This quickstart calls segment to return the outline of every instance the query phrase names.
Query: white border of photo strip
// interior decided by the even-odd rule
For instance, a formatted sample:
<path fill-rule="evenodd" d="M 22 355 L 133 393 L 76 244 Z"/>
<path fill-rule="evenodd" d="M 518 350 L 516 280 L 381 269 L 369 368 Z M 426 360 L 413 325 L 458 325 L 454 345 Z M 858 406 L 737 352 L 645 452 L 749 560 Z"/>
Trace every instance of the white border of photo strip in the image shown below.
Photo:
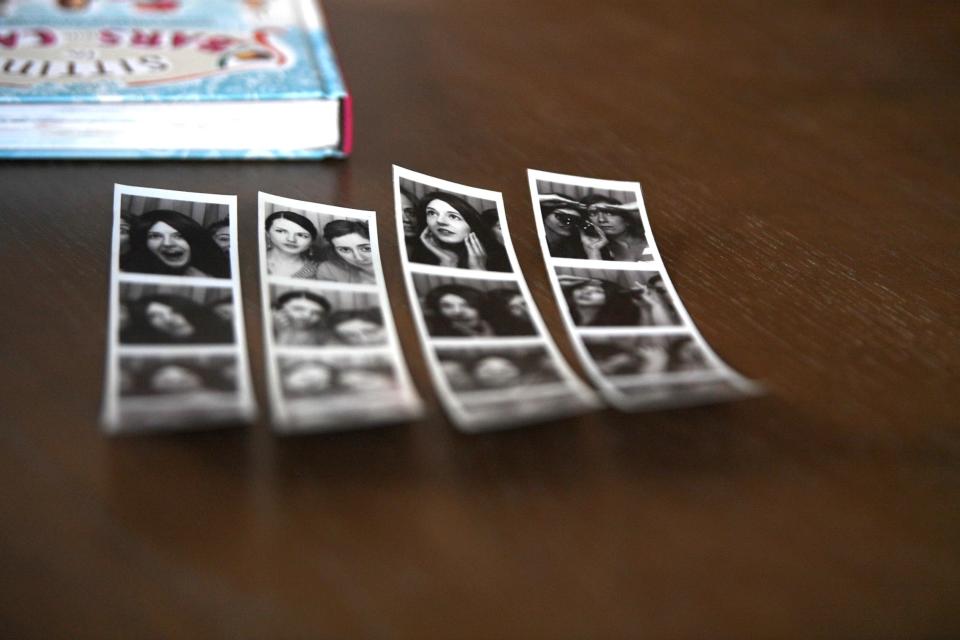
<path fill-rule="evenodd" d="M 170 431 L 188 428 L 203 428 L 221 423 L 251 422 L 258 414 L 252 388 L 244 327 L 238 254 L 237 205 L 236 196 L 139 187 L 114 184 L 107 361 L 101 422 L 106 433 L 113 434 L 153 431 Z M 230 234 L 230 278 L 175 276 L 121 272 L 119 263 L 121 208 L 123 196 L 141 197 L 227 205 Z M 119 287 L 125 283 L 147 285 L 171 285 L 230 290 L 233 309 L 233 345 L 155 345 L 133 346 L 119 344 Z M 120 400 L 119 377 L 119 360 L 124 356 L 197 357 L 218 355 L 234 357 L 236 365 L 236 391 L 223 393 L 233 399 L 216 407 L 218 414 L 206 416 L 188 413 L 188 408 L 174 398 L 143 398 L 138 401 L 141 405 L 150 406 L 154 420 L 129 423 L 123 419 L 121 404 L 130 400 Z"/>
<path fill-rule="evenodd" d="M 273 429 L 279 433 L 288 434 L 327 432 L 356 428 L 377 426 L 417 419 L 423 415 L 423 404 L 412 382 L 398 339 L 383 273 L 375 212 L 346 208 L 299 200 L 258 192 L 258 237 L 264 340 Z M 359 220 L 367 223 L 374 257 L 376 284 L 348 284 L 301 278 L 276 277 L 267 274 L 267 252 L 265 228 L 265 208 L 268 203 L 290 209 Z M 275 343 L 270 289 L 272 285 L 289 286 L 314 291 L 341 291 L 377 295 L 387 341 L 384 346 L 346 346 L 342 345 L 282 346 Z M 300 398 L 288 400 L 284 398 L 278 364 L 280 358 L 286 356 L 313 356 L 334 357 L 338 355 L 347 356 L 371 355 L 384 357 L 390 364 L 396 377 L 397 387 L 391 402 L 385 402 L 386 391 L 380 390 L 369 394 L 353 393 L 337 398 Z M 316 404 L 303 412 L 291 410 L 292 405 L 305 405 Z"/>
<path fill-rule="evenodd" d="M 456 426 L 462 431 L 473 432 L 517 427 L 532 423 L 577 415 L 599 408 L 601 404 L 595 393 L 575 374 L 558 349 L 541 316 L 521 271 L 509 233 L 503 200 L 501 192 L 470 187 L 423 174 L 393 165 L 393 188 L 398 245 L 410 304 L 426 361 L 439 398 Z M 401 178 L 441 190 L 496 203 L 505 248 L 511 267 L 511 273 L 483 271 L 427 265 L 410 262 L 404 239 L 400 185 Z M 429 334 L 413 278 L 414 273 L 452 277 L 462 279 L 497 280 L 516 285 L 524 299 L 537 336 L 485 338 L 434 338 Z M 561 378 L 560 382 L 536 385 L 536 402 L 531 402 L 526 411 L 514 402 L 503 405 L 504 392 L 454 392 L 442 372 L 436 348 L 452 348 L 479 349 L 513 346 L 542 346 Z M 468 409 L 464 401 L 475 402 L 483 408 L 474 410 Z M 550 398 L 564 398 L 565 402 L 553 402 L 549 408 L 543 404 Z"/>
<path fill-rule="evenodd" d="M 663 264 L 646 212 L 640 184 L 636 182 L 602 180 L 528 169 L 528 178 L 536 226 L 548 275 L 569 336 L 586 371 L 605 399 L 623 412 L 687 406 L 752 397 L 764 393 L 761 386 L 739 374 L 718 357 L 701 335 L 684 306 Z M 634 262 L 557 258 L 551 256 L 547 242 L 539 196 L 537 181 L 553 182 L 594 189 L 627 192 L 635 195 L 644 230 L 654 259 L 649 262 Z M 681 321 L 679 326 L 579 328 L 574 324 L 556 271 L 556 267 L 629 271 L 655 272 L 661 276 Z M 623 376 L 608 376 L 601 372 L 585 345 L 583 337 L 689 336 L 704 355 L 707 366 L 704 370 L 672 373 L 661 372 Z M 656 387 L 727 382 L 730 393 L 679 393 L 672 398 L 649 401 L 622 392 L 617 385 L 629 385 L 654 392 Z"/>

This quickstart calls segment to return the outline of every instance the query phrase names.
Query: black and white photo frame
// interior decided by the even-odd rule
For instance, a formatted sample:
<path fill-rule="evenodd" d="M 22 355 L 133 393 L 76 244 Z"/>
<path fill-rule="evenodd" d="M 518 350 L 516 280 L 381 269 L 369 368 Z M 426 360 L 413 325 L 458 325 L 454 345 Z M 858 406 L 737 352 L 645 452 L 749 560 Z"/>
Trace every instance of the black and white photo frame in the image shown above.
<path fill-rule="evenodd" d="M 501 193 L 461 185 L 394 166 L 394 191 L 397 231 L 407 290 L 427 364 L 440 399 L 457 428 L 471 432 L 505 428 L 583 413 L 599 406 L 594 392 L 573 373 L 554 343 L 538 311 L 520 269 L 510 237 Z M 500 357 L 487 363 L 488 383 L 500 376 L 505 384 L 482 389 L 483 373 L 467 372 L 458 380 L 456 369 L 485 350 Z M 532 350 L 541 354 L 541 376 L 523 370 L 521 355 Z M 526 383 L 509 390 L 508 378 L 526 378 Z"/>
<path fill-rule="evenodd" d="M 273 429 L 284 434 L 332 431 L 413 420 L 422 414 L 422 404 L 408 372 L 393 321 L 380 258 L 375 213 L 291 199 L 260 192 L 258 203 L 260 268 L 267 374 Z"/>
<path fill-rule="evenodd" d="M 110 434 L 248 422 L 256 415 L 256 404 L 252 391 L 243 322 L 236 238 L 237 197 L 115 185 L 106 371 L 101 419 L 105 430 Z"/>
<path fill-rule="evenodd" d="M 647 216 L 639 183 L 599 180 L 528 169 L 529 184 L 538 234 L 549 278 L 569 336 L 588 375 L 609 403 L 626 411 L 686 406 L 738 399 L 762 393 L 761 387 L 733 370 L 716 355 L 700 334 L 682 303 L 664 267 Z"/>

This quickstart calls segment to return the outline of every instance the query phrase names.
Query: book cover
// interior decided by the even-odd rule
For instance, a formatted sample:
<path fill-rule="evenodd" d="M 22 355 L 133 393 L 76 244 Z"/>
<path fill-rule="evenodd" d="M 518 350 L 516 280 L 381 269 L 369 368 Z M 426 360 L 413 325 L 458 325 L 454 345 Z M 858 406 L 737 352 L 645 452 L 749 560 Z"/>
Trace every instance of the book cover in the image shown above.
<path fill-rule="evenodd" d="M 191 150 L 181 154 L 186 157 L 312 157 L 349 154 L 351 138 L 349 97 L 341 77 L 321 14 L 313 0 L 0 0 L 0 114 L 8 105 L 70 106 L 105 105 L 98 113 L 108 115 L 111 106 L 129 104 L 242 103 L 276 101 L 339 101 L 340 143 L 333 149 L 271 150 Z M 16 136 L 6 136 L 2 156 L 124 156 L 117 149 L 47 150 L 42 154 L 17 148 Z M 151 149 L 136 156 L 172 157 L 177 151 Z M 30 134 L 28 128 L 22 128 L 24 138 Z"/>

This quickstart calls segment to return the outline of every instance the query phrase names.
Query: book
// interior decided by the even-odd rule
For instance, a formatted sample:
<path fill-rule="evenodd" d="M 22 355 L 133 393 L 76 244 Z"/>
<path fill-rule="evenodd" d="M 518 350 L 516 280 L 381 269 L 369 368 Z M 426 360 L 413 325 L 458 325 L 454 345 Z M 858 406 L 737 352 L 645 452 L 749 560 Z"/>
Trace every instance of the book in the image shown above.
<path fill-rule="evenodd" d="M 0 158 L 319 158 L 348 156 L 352 143 L 351 100 L 342 79 L 319 6 L 312 0 L 0 0 Z"/>

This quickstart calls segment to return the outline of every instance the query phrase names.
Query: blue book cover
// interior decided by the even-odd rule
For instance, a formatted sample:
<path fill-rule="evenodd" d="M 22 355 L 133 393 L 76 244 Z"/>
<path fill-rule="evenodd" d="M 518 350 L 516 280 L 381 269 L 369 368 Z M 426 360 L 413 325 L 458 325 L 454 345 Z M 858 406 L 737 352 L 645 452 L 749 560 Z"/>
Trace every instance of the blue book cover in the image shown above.
<path fill-rule="evenodd" d="M 313 0 L 0 0 L 0 157 L 320 157 L 348 155 L 352 138 L 350 102 L 318 7 Z M 114 143 L 97 144 L 95 130 L 100 130 L 104 139 L 124 133 L 122 120 L 139 120 L 143 126 L 169 118 L 187 118 L 183 105 L 206 105 L 217 103 L 248 116 L 242 105 L 277 106 L 280 118 L 300 105 L 335 104 L 337 110 L 324 109 L 319 118 L 336 118 L 337 143 L 298 149 L 287 143 L 273 150 L 262 140 L 252 140 L 249 147 L 237 141 L 226 148 L 170 149 L 148 141 L 123 150 Z M 56 127 L 84 129 L 75 139 L 59 143 L 45 139 Z M 214 139 L 215 121 L 199 126 Z M 116 120 L 120 129 L 111 129 L 109 121 Z"/>

